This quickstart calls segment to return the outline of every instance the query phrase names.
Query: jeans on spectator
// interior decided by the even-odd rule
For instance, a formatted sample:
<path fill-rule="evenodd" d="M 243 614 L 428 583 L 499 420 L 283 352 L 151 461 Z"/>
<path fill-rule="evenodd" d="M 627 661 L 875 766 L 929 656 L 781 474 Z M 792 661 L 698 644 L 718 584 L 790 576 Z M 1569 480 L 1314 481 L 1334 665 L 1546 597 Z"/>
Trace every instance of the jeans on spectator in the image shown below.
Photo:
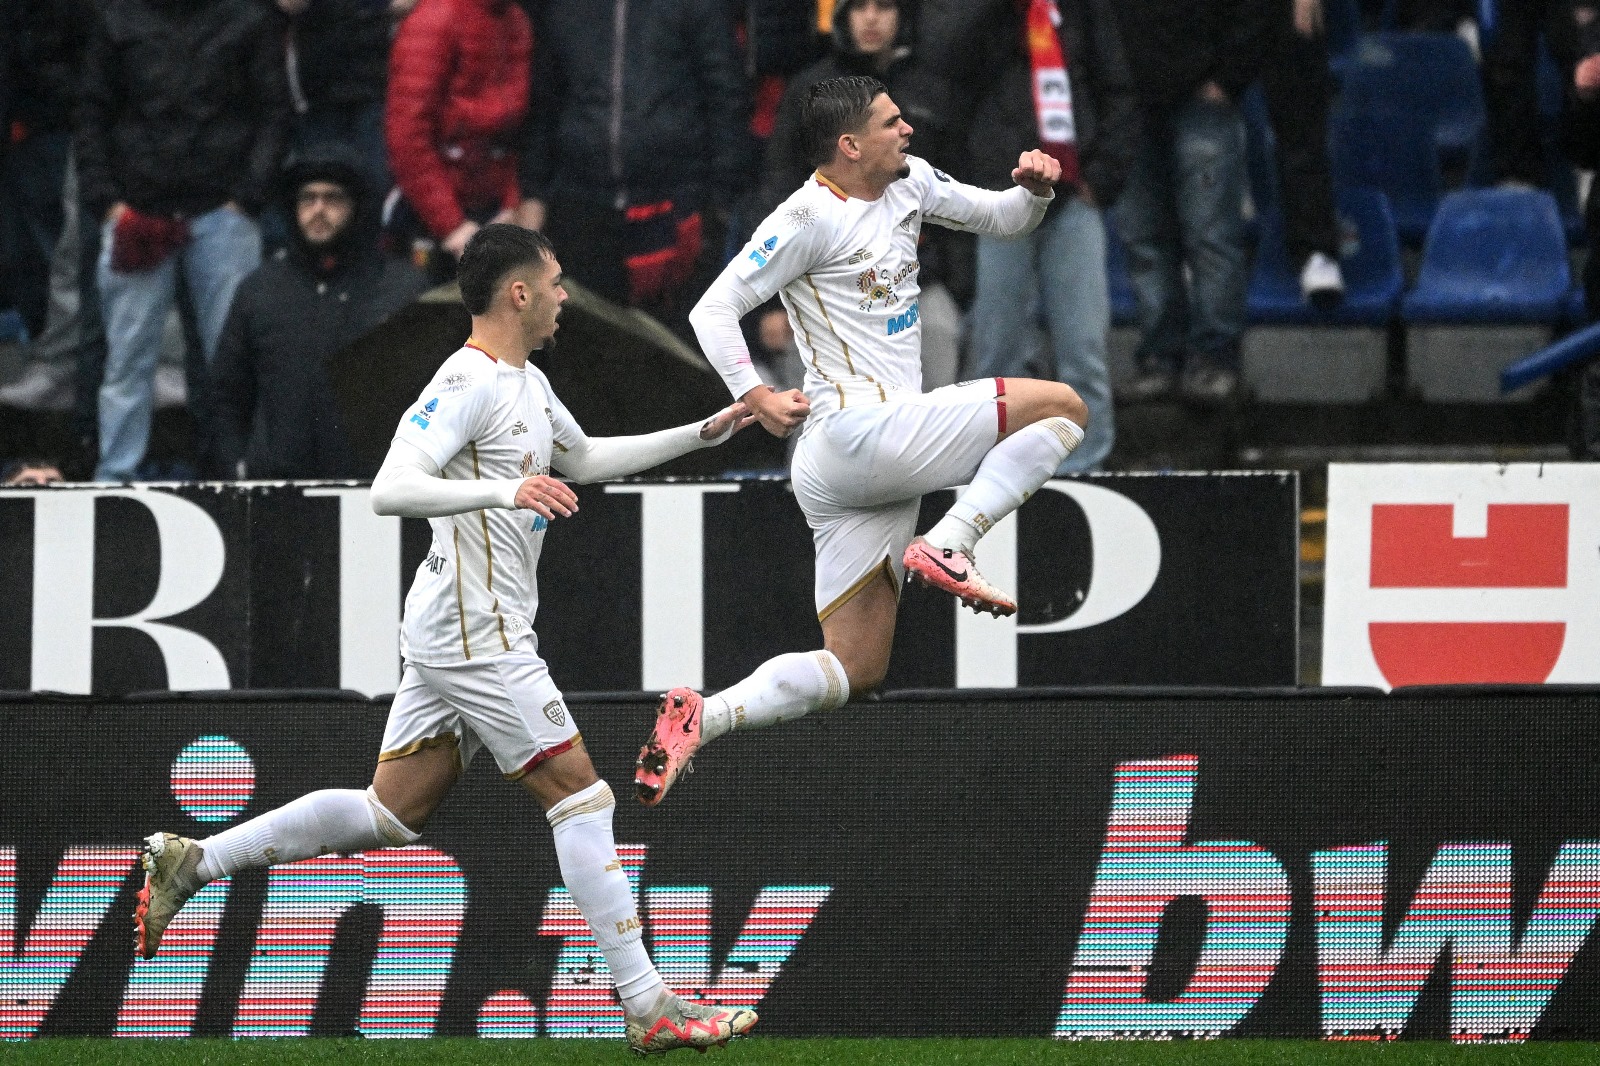
<path fill-rule="evenodd" d="M 1240 340 L 1245 326 L 1248 255 L 1242 213 L 1245 172 L 1244 128 L 1236 105 L 1193 99 L 1169 112 L 1144 112 L 1144 133 L 1134 169 L 1116 209 L 1142 336 L 1137 355 L 1142 370 L 1173 371 L 1189 356 L 1223 367 L 1237 370 Z M 1188 266 L 1190 276 L 1187 291 L 1183 267 Z"/>
<path fill-rule="evenodd" d="M 193 302 L 205 363 L 211 364 L 236 287 L 261 262 L 261 236 L 256 222 L 230 207 L 220 207 L 190 220 L 191 241 L 159 266 L 147 272 L 123 273 L 111 269 L 112 223 L 103 223 L 97 274 L 107 340 L 107 360 L 99 397 L 100 460 L 95 476 L 98 481 L 123 481 L 133 479 L 147 449 L 151 425 L 153 375 L 160 354 L 163 325 L 174 304 L 179 269 Z M 191 392 L 191 410 L 203 435 L 208 420 L 204 401 Z"/>
<path fill-rule="evenodd" d="M 63 225 L 63 189 L 71 138 L 67 132 L 30 135 L 4 152 L 4 165 L 0 172 L 0 224 L 10 266 L 10 286 L 17 310 L 21 313 L 31 336 L 37 337 L 44 331 L 48 304 L 50 263 Z"/>
<path fill-rule="evenodd" d="M 1114 443 L 1114 415 L 1107 365 L 1107 336 L 1111 321 L 1106 272 L 1106 232 L 1101 212 L 1076 196 L 1063 196 L 1063 202 L 1052 209 L 1034 232 L 1014 241 L 981 235 L 978 239 L 970 378 L 1022 376 L 1033 352 L 1035 318 L 1044 318 L 1055 379 L 1072 386 L 1088 406 L 1089 420 L 1085 439 L 1060 467 L 1063 473 L 1100 469 Z"/>

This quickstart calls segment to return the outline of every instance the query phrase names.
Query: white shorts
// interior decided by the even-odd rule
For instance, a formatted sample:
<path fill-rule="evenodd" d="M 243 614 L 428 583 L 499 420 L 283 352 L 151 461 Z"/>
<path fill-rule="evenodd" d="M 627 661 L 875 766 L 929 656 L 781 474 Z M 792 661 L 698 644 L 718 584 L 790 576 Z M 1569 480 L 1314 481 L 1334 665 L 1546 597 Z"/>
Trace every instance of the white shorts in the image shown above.
<path fill-rule="evenodd" d="M 505 778 L 516 781 L 544 761 L 581 743 L 580 734 L 530 635 L 524 637 L 503 654 L 445 665 L 430 665 L 407 662 L 390 710 L 379 757 L 380 762 L 402 757 L 424 748 L 448 744 L 457 748 L 459 766 L 464 769 L 481 748 L 488 747 Z"/>
<path fill-rule="evenodd" d="M 1003 378 L 983 378 L 881 403 L 837 410 L 807 425 L 794 453 L 791 472 L 793 490 L 813 532 L 815 551 L 815 605 L 821 621 L 882 572 L 899 588 L 903 578 L 903 552 L 915 535 L 921 495 L 967 483 L 1005 429 Z"/>

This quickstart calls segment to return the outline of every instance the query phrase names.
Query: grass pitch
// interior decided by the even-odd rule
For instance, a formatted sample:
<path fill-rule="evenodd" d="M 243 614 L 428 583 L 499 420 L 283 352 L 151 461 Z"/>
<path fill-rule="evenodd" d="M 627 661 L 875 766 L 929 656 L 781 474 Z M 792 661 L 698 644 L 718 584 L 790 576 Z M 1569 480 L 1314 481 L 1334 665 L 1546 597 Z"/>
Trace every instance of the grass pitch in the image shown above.
<path fill-rule="evenodd" d="M 1378 1045 L 1279 1040 L 1223 1040 L 1203 1042 L 1108 1042 L 1080 1043 L 1035 1039 L 770 1039 L 754 1036 L 710 1052 L 711 1059 L 677 1051 L 668 1062 L 725 1066 L 760 1063 L 775 1066 L 1154 1066 L 1573 1066 L 1600 1063 L 1600 1043 L 1549 1043 L 1463 1047 L 1423 1041 Z M 52 1038 L 0 1046 L 0 1061 L 9 1066 L 250 1066 L 387 1066 L 391 1064 L 545 1066 L 621 1066 L 634 1061 L 620 1040 L 413 1040 L 305 1039 L 237 1041 L 223 1039 L 141 1040 Z"/>

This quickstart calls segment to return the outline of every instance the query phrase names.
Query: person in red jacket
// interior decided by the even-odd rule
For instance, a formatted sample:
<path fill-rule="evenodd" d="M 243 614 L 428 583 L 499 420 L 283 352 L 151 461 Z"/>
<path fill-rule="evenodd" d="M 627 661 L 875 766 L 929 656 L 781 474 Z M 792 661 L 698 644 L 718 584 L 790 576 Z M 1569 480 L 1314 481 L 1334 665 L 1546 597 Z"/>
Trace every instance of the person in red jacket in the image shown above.
<path fill-rule="evenodd" d="M 391 51 L 384 131 L 390 164 L 401 193 L 429 235 L 456 260 L 484 221 L 509 221 L 520 200 L 514 147 L 528 108 L 532 33 L 527 15 L 514 0 L 421 0 L 399 26 Z"/>

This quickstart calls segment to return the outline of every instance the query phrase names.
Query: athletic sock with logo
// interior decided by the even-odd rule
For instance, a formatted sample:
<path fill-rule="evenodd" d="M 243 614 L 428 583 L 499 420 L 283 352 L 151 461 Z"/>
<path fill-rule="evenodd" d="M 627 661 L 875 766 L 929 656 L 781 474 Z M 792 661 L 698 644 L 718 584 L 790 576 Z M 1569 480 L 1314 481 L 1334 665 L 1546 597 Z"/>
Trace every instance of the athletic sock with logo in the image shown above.
<path fill-rule="evenodd" d="M 634 1017 L 646 1014 L 665 985 L 644 947 L 636 900 L 615 849 L 612 824 L 615 801 L 607 782 L 600 781 L 552 806 L 547 812 L 563 881 L 591 929 L 610 970 L 625 1011 Z"/>
<path fill-rule="evenodd" d="M 978 539 L 1019 506 L 1055 474 L 1061 462 L 1083 441 L 1083 429 L 1067 418 L 1058 416 L 1041 420 L 1007 437 L 988 452 L 968 486 L 959 493 L 953 506 L 924 536 L 933 548 L 960 550 L 971 556 Z"/>
<path fill-rule="evenodd" d="M 366 849 L 407 844 L 419 839 L 376 799 L 371 790 L 331 789 L 312 792 L 278 808 L 200 841 L 203 855 L 196 873 L 208 881 L 243 870 L 267 867 L 336 852 L 352 853 Z"/>
<path fill-rule="evenodd" d="M 841 663 L 831 652 L 823 650 L 806 653 L 788 653 L 767 660 L 749 676 L 705 701 L 702 722 L 702 744 L 735 729 L 761 728 L 805 716 L 815 710 L 832 710 L 844 704 L 849 698 L 849 683 Z"/>

